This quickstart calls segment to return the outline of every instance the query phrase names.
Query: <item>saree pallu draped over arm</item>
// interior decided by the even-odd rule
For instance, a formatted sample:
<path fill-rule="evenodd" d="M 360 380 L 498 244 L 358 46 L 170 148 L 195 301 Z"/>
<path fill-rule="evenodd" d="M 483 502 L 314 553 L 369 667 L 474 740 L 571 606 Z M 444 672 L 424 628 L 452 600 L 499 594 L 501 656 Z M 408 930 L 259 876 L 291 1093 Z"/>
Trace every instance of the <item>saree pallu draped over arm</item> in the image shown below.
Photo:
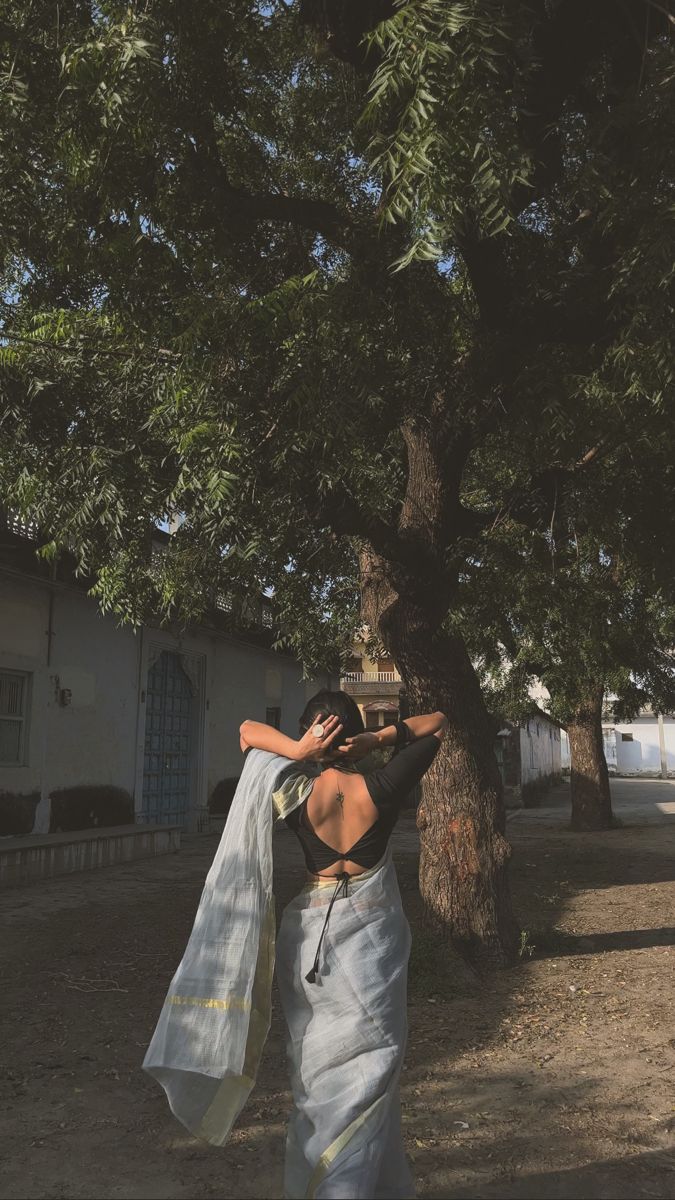
<path fill-rule="evenodd" d="M 286 815 L 305 799 L 314 781 L 305 777 L 276 795 L 274 790 L 290 764 L 288 759 L 253 749 L 247 756 L 225 828 L 206 882 L 184 956 L 173 978 L 142 1067 L 163 1086 L 173 1114 L 194 1134 L 217 1146 L 224 1144 L 254 1085 L 263 1046 L 269 1030 L 275 947 L 275 916 L 273 888 L 272 832 L 275 818 Z"/>

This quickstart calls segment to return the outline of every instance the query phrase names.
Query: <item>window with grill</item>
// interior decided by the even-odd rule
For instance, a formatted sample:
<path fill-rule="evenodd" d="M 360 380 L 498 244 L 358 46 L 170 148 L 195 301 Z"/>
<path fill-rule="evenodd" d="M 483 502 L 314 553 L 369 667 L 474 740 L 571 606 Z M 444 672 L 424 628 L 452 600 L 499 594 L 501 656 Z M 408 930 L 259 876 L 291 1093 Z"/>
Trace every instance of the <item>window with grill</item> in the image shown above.
<path fill-rule="evenodd" d="M 218 592 L 215 599 L 215 606 L 220 612 L 231 613 L 233 609 L 233 599 L 231 594 L 223 592 Z"/>
<path fill-rule="evenodd" d="M 4 523 L 8 532 L 17 536 L 34 541 L 37 539 L 38 531 L 36 523 L 23 517 L 14 510 L 9 510 L 5 515 Z"/>
<path fill-rule="evenodd" d="M 0 671 L 0 765 L 22 765 L 26 760 L 27 751 L 28 717 L 29 675 L 21 672 Z"/>

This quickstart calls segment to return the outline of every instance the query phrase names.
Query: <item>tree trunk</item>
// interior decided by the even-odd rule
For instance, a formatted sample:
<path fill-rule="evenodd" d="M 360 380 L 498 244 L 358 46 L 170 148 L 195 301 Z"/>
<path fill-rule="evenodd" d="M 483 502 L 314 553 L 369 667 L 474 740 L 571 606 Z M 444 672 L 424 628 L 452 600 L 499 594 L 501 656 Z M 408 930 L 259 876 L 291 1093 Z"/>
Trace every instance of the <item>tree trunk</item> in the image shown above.
<path fill-rule="evenodd" d="M 572 805 L 571 828 L 580 831 L 589 831 L 612 828 L 613 822 L 609 776 L 603 745 L 602 718 L 603 687 L 599 686 L 590 693 L 587 699 L 579 708 L 567 726 L 571 759 L 571 801 Z"/>
<path fill-rule="evenodd" d="M 467 448 L 459 446 L 455 455 L 441 418 L 437 422 L 412 421 L 402 428 L 408 456 L 408 481 L 398 525 L 398 544 L 391 549 L 385 544 L 377 551 L 367 544 L 361 550 L 362 617 L 372 630 L 377 630 L 402 675 L 411 713 L 443 710 L 450 724 L 440 751 L 424 780 L 423 797 L 418 813 L 421 846 L 420 890 L 429 921 L 471 960 L 488 965 L 506 965 L 515 959 L 520 934 L 512 911 L 508 879 L 509 845 L 506 839 L 501 779 L 492 744 L 497 730 L 485 707 L 478 680 L 461 637 L 443 631 L 457 582 L 457 570 L 449 565 L 451 543 L 460 537 L 458 483 Z"/>
<path fill-rule="evenodd" d="M 461 638 L 434 632 L 432 618 L 415 603 L 393 592 L 387 580 L 386 565 L 368 550 L 361 554 L 362 614 L 371 628 L 378 628 L 402 676 L 411 713 L 443 710 L 450 723 L 441 748 L 424 781 L 422 802 L 417 813 L 421 847 L 419 878 L 421 894 L 429 922 L 473 962 L 502 966 L 515 961 L 520 933 L 512 911 L 508 879 L 510 847 L 504 835 L 505 823 L 501 780 L 493 748 L 495 728 L 487 712 L 475 673 Z"/>
<path fill-rule="evenodd" d="M 413 712 L 442 710 L 448 717 L 449 726 L 440 750 L 425 780 L 417 821 L 420 834 L 420 891 L 429 921 L 451 938 L 457 948 L 474 962 L 502 966 L 515 960 L 520 933 L 512 911 L 508 877 L 511 849 L 505 837 L 505 819 L 501 780 L 493 748 L 495 729 L 484 704 L 477 679 L 461 638 L 429 636 L 425 648 L 418 635 L 413 644 L 402 628 L 390 641 L 391 652 L 403 677 Z"/>

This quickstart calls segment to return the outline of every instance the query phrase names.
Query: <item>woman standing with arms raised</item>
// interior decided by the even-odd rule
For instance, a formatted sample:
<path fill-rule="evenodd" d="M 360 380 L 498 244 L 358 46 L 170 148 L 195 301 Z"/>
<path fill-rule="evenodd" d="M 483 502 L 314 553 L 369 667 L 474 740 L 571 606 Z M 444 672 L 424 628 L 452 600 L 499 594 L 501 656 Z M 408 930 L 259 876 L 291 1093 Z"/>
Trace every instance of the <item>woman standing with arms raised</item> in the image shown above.
<path fill-rule="evenodd" d="M 164 1085 L 173 1110 L 192 1131 L 222 1145 L 252 1086 L 268 1024 L 274 931 L 271 898 L 271 826 L 273 814 L 286 820 L 301 842 L 307 868 L 306 884 L 284 911 L 277 944 L 277 973 L 288 1033 L 287 1044 L 294 1104 L 287 1137 L 285 1196 L 326 1198 L 407 1197 L 415 1194 L 401 1139 L 398 1087 L 406 1040 L 406 987 L 410 937 L 388 843 L 404 800 L 432 763 L 447 724 L 442 713 L 414 717 L 376 732 L 366 732 L 357 706 L 344 692 L 320 692 L 309 702 L 300 720 L 301 736 L 297 741 L 266 725 L 245 720 L 239 733 L 247 761 L 219 850 L 210 873 L 186 954 L 175 976 L 144 1065 Z M 361 774 L 354 764 L 373 750 L 390 746 L 395 752 L 386 766 Z"/>

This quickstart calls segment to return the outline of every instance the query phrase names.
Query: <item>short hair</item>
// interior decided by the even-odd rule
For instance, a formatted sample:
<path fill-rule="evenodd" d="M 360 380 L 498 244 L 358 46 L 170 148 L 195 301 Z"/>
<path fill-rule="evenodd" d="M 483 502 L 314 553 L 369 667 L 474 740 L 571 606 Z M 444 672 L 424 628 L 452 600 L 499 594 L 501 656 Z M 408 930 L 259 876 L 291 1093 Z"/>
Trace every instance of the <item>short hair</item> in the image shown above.
<path fill-rule="evenodd" d="M 337 716 L 343 727 L 339 735 L 331 744 L 330 749 L 334 750 L 349 738 L 364 732 L 365 726 L 359 709 L 353 698 L 343 691 L 334 691 L 323 689 L 315 694 L 308 702 L 300 718 L 300 732 L 305 733 L 316 721 L 320 714 L 326 719 L 331 716 Z"/>

